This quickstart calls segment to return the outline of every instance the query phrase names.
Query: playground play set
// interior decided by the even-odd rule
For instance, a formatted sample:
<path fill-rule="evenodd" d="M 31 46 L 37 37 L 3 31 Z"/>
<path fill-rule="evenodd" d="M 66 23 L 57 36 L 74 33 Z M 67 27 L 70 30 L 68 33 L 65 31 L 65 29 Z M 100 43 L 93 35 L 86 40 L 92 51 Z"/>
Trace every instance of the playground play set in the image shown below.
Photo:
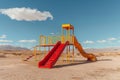
<path fill-rule="evenodd" d="M 66 46 L 66 49 L 67 47 L 66 52 L 67 54 L 68 56 L 71 51 L 72 49 L 72 54 L 74 57 L 74 48 L 76 48 L 80 53 L 83 57 L 87 58 L 88 61 L 95 61 L 97 60 L 95 55 L 86 53 L 83 49 L 81 45 L 78 41 L 74 34 L 74 27 L 70 24 L 63 24 L 62 27 L 62 35 L 60 36 L 54 37 L 56 36 L 45 36 L 41 35 L 40 38 L 40 44 L 34 47 L 33 55 L 32 55 L 25 59 L 25 61 L 26 61 L 33 57 L 34 55 L 36 59 L 38 48 L 40 53 L 41 50 L 39 49 L 44 48 L 44 51 L 46 51 L 46 46 L 48 50 L 48 52 L 43 59 L 38 62 L 38 67 L 41 68 L 52 68 L 60 56 L 63 52 Z M 69 58 L 67 55 L 67 61 Z"/>

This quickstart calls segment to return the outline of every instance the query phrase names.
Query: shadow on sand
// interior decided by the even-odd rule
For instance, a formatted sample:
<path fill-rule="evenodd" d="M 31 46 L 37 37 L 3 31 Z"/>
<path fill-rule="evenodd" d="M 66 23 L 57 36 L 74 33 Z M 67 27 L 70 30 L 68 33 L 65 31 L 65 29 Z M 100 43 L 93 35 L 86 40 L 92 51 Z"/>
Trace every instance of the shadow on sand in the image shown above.
<path fill-rule="evenodd" d="M 67 62 L 70 64 L 57 65 L 53 67 L 55 68 L 59 68 L 63 67 L 72 66 L 83 64 L 93 63 L 95 63 L 90 61 L 82 60 L 75 60 L 75 61 L 71 63 Z M 112 61 L 112 59 L 102 59 L 95 61 L 95 62 L 104 61 Z"/>
<path fill-rule="evenodd" d="M 112 59 L 99 59 L 101 60 L 96 60 L 99 61 L 112 61 Z"/>

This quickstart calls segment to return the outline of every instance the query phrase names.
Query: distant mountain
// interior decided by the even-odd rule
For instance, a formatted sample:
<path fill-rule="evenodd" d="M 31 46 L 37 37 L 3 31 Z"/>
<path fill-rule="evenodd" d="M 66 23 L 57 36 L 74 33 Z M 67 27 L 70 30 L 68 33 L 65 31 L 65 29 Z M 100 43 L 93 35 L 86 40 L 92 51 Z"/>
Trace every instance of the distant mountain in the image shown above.
<path fill-rule="evenodd" d="M 91 52 L 95 53 L 96 51 L 96 53 L 107 52 L 120 52 L 120 47 L 109 47 L 107 48 L 89 48 L 84 50 L 87 52 Z"/>
<path fill-rule="evenodd" d="M 18 47 L 10 45 L 0 45 L 0 50 L 29 50 L 29 49 L 21 47 Z"/>
<path fill-rule="evenodd" d="M 109 47 L 107 48 L 90 48 L 84 49 L 86 52 L 91 53 L 95 53 L 108 52 L 120 52 L 120 47 Z M 10 45 L 0 45 L 0 50 L 30 50 L 30 49 L 22 47 L 18 47 Z M 78 52 L 78 51 L 77 50 L 77 52 Z"/>

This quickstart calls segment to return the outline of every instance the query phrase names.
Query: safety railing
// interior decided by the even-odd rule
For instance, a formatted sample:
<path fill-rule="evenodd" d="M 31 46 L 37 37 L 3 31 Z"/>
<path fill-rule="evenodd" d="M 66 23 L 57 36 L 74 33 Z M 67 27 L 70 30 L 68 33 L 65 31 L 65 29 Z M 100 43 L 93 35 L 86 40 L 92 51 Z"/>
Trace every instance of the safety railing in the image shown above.
<path fill-rule="evenodd" d="M 40 45 L 53 45 L 57 43 L 58 41 L 62 41 L 60 42 L 65 43 L 67 41 L 69 41 L 69 44 L 73 44 L 74 42 L 74 36 L 73 35 L 69 36 L 63 36 L 65 35 L 59 36 L 42 36 L 44 35 L 40 36 Z"/>

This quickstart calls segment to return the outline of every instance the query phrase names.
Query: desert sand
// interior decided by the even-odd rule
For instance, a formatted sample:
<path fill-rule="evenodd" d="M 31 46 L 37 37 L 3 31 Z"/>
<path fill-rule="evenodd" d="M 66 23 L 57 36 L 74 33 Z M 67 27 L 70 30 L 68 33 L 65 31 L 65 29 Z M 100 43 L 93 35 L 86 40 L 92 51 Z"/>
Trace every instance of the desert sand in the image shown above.
<path fill-rule="evenodd" d="M 98 61 L 94 62 L 87 62 L 84 58 L 79 60 L 78 63 L 73 64 L 61 65 L 55 65 L 55 67 L 51 69 L 41 69 L 34 65 L 28 64 L 30 63 L 23 62 L 19 56 L 15 56 L 9 55 L 5 57 L 3 56 L 0 57 L 0 80 L 120 80 L 120 55 L 116 54 L 117 53 L 107 54 L 108 53 L 100 54 L 99 53 L 95 56 L 97 56 Z"/>

